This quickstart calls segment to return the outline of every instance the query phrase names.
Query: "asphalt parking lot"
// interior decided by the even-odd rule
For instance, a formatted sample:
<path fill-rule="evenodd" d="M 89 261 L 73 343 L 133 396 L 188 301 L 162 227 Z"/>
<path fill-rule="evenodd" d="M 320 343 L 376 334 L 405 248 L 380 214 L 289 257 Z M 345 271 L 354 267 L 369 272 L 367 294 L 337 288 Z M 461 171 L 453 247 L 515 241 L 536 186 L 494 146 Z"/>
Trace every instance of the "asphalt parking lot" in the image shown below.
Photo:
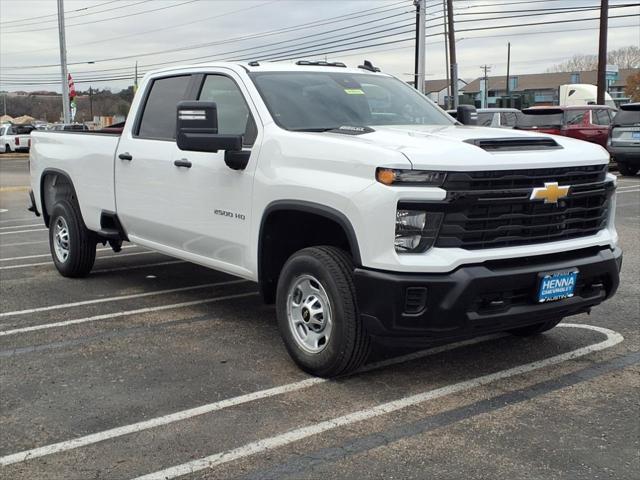
<path fill-rule="evenodd" d="M 617 226 L 625 256 L 618 295 L 589 314 L 567 318 L 558 328 L 535 338 L 492 336 L 416 352 L 375 353 L 363 372 L 329 382 L 309 377 L 292 364 L 277 334 L 274 308 L 260 304 L 255 284 L 129 245 L 119 255 L 101 247 L 91 277 L 79 281 L 59 277 L 50 260 L 46 231 L 41 220 L 26 212 L 27 158 L 2 155 L 0 163 L 0 479 L 122 479 L 129 478 L 284 479 L 640 479 L 640 177 L 618 179 Z"/>

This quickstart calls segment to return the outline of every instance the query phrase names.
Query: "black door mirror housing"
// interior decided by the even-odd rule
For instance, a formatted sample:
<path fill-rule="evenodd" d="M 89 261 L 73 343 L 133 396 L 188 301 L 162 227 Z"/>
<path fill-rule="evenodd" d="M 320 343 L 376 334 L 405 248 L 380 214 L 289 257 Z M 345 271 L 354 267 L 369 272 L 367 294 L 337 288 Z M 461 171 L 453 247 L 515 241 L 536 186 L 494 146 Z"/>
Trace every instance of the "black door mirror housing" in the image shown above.
<path fill-rule="evenodd" d="M 478 115 L 475 107 L 471 105 L 459 105 L 456 112 L 456 119 L 464 125 L 477 125 Z"/>
<path fill-rule="evenodd" d="M 217 106 L 215 102 L 199 101 L 180 101 L 177 106 L 176 137 L 177 146 L 182 150 L 188 151 L 211 152 L 217 152 L 221 150 L 229 152 L 242 150 L 242 135 L 230 135 L 218 134 Z"/>

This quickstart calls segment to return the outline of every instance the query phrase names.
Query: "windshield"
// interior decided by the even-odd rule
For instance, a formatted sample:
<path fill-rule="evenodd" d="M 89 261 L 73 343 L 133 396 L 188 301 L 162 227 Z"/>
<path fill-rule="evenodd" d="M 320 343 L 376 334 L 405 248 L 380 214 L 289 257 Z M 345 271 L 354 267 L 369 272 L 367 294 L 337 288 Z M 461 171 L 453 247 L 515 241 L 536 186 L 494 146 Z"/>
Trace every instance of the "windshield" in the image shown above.
<path fill-rule="evenodd" d="M 382 75 L 343 73 L 319 71 L 315 72 L 269 72 L 251 73 L 250 75 L 276 123 L 283 128 L 290 130 L 315 131 L 330 130 L 345 126 L 408 125 L 452 125 L 455 121 L 437 108 L 410 86 L 395 78 Z"/>

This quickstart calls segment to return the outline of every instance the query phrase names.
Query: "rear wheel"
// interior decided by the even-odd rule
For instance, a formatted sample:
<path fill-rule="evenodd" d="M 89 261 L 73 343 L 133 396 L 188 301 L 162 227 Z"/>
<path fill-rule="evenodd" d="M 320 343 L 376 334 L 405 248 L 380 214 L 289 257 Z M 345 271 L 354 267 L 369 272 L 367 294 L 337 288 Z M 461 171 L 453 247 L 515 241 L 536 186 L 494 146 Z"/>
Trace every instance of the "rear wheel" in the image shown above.
<path fill-rule="evenodd" d="M 516 336 L 526 337 L 540 334 L 549 330 L 550 330 L 559 324 L 562 320 L 562 318 L 558 319 L 554 319 L 524 327 L 508 330 L 508 334 L 509 333 Z"/>
<path fill-rule="evenodd" d="M 360 367 L 367 357 L 370 350 L 370 339 L 363 326 L 357 309 L 353 276 L 353 264 L 351 258 L 343 251 L 335 247 L 323 246 L 303 249 L 294 254 L 284 265 L 278 281 L 276 305 L 279 329 L 287 350 L 299 367 L 311 374 L 323 377 L 332 377 L 348 373 Z"/>
<path fill-rule="evenodd" d="M 67 200 L 61 200 L 55 204 L 50 217 L 49 240 L 52 257 L 55 265 L 60 274 L 66 277 L 83 277 L 88 275 L 94 264 L 96 252 L 96 239 L 94 234 L 85 227 L 77 207 L 71 202 Z"/>
<path fill-rule="evenodd" d="M 618 168 L 620 172 L 623 176 L 633 176 L 637 174 L 639 170 L 640 167 L 636 166 L 631 166 L 625 163 L 618 163 Z"/>

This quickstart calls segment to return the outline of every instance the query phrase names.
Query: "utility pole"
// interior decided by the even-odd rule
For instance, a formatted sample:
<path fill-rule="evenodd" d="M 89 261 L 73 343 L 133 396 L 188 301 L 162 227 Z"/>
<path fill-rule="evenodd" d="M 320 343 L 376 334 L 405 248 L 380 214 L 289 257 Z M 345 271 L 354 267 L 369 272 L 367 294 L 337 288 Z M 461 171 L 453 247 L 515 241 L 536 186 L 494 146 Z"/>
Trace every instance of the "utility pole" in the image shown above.
<path fill-rule="evenodd" d="M 445 67 L 446 77 L 447 91 L 446 95 L 445 108 L 449 109 L 451 94 L 450 74 L 449 76 L 450 69 L 449 61 L 448 44 L 448 31 L 446 17 L 446 0 L 443 0 L 443 20 L 444 32 L 445 54 Z"/>
<path fill-rule="evenodd" d="M 506 94 L 508 105 L 506 106 L 511 107 L 510 83 L 510 42 L 508 42 L 507 60 L 506 81 Z"/>
<path fill-rule="evenodd" d="M 65 31 L 64 4 L 64 0 L 57 0 L 58 16 L 59 40 L 60 53 L 61 75 L 62 98 L 63 106 L 63 123 L 71 123 L 71 117 L 69 91 L 66 44 Z"/>
<path fill-rule="evenodd" d="M 138 87 L 138 63 L 136 60 L 135 67 L 135 71 L 134 90 L 134 95 L 137 91 Z"/>
<path fill-rule="evenodd" d="M 90 121 L 93 122 L 94 115 L 93 114 L 93 95 L 92 88 L 90 85 L 89 90 L 89 94 L 90 112 Z"/>
<path fill-rule="evenodd" d="M 455 32 L 454 27 L 454 23 L 453 0 L 447 0 L 447 19 L 448 27 L 449 49 L 450 69 L 451 73 L 450 77 L 453 100 L 453 108 L 457 109 L 459 103 L 458 86 L 458 67 L 456 57 Z"/>
<path fill-rule="evenodd" d="M 483 96 L 481 104 L 481 108 L 487 108 L 488 106 L 488 92 L 489 88 L 488 81 L 488 72 L 491 68 L 491 67 L 487 65 L 482 65 L 484 66 L 479 67 L 484 70 L 484 89 Z"/>
<path fill-rule="evenodd" d="M 416 6 L 417 14 L 416 43 L 416 65 L 415 86 L 420 92 L 425 93 L 425 65 L 426 51 L 425 34 L 426 12 L 426 0 L 414 0 L 414 5 Z"/>
<path fill-rule="evenodd" d="M 598 72 L 597 77 L 597 104 L 602 106 L 605 102 L 606 80 L 607 45 L 608 25 L 608 0 L 601 0 L 599 36 Z"/>

